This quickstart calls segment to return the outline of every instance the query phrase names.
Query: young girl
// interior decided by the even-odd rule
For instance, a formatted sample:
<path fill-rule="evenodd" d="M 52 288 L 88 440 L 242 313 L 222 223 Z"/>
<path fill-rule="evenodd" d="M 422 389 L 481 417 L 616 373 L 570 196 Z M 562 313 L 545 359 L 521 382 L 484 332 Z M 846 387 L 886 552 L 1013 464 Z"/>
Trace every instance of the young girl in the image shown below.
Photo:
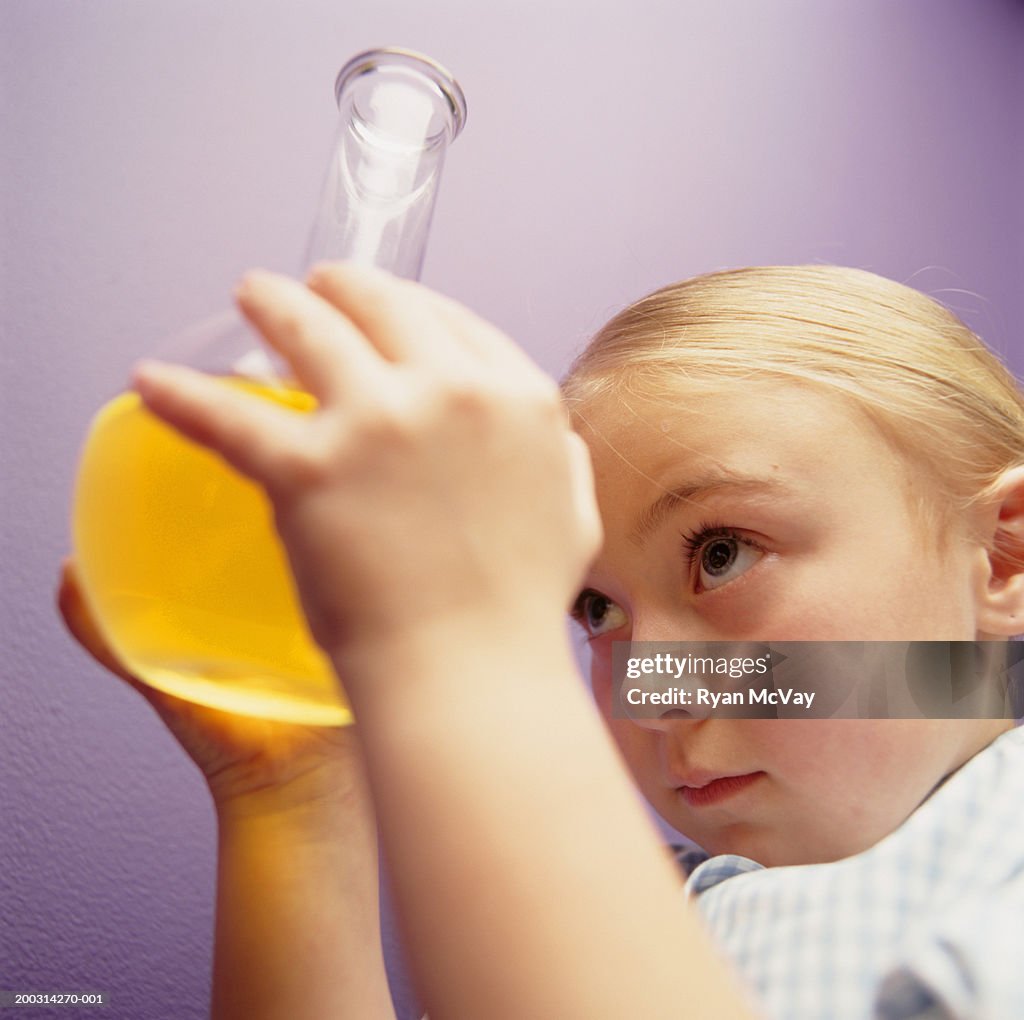
<path fill-rule="evenodd" d="M 213 1016 L 391 1016 L 381 962 L 376 910 L 375 816 L 420 992 L 433 1018 L 1006 1017 L 1024 1016 L 1024 991 L 1013 981 L 1024 944 L 1023 742 L 1010 720 L 743 720 L 687 717 L 620 719 L 612 708 L 611 648 L 615 640 L 1005 640 L 1024 628 L 1024 404 L 1006 372 L 955 317 L 914 291 L 863 272 L 826 267 L 755 269 L 709 275 L 653 294 L 614 318 L 577 362 L 560 394 L 509 340 L 465 310 L 422 287 L 347 265 L 320 266 L 304 285 L 266 273 L 248 275 L 237 296 L 245 313 L 321 403 L 313 417 L 298 417 L 178 367 L 142 365 L 135 382 L 152 411 L 266 487 L 314 635 L 331 658 L 357 713 L 359 734 L 231 718 L 140 687 L 206 774 L 218 811 L 220 856 Z M 622 758 L 651 805 L 707 853 L 686 855 L 688 897 L 628 784 Z M 560 617 L 568 605 L 590 639 L 593 689 L 607 728 L 590 709 Z M 60 605 L 78 639 L 116 670 L 80 601 L 69 564 Z"/>

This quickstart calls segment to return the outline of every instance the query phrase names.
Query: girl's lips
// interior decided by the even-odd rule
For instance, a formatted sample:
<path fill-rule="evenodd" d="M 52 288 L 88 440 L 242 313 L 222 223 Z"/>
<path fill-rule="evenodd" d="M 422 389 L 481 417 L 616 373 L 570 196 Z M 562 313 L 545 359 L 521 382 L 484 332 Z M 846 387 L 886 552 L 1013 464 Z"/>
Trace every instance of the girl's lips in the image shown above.
<path fill-rule="evenodd" d="M 759 771 L 743 775 L 715 778 L 700 786 L 689 786 L 683 785 L 678 788 L 681 797 L 690 806 L 703 806 L 713 804 L 725 799 L 745 789 L 765 774 Z"/>

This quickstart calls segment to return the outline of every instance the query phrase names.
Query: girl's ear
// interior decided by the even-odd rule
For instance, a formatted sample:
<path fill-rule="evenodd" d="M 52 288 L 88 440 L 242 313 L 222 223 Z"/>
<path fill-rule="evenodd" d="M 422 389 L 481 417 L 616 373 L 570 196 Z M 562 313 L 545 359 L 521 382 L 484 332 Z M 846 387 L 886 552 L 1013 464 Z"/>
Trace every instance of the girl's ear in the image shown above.
<path fill-rule="evenodd" d="M 977 630 L 995 637 L 1006 637 L 1024 633 L 1024 465 L 1006 470 L 1000 478 L 985 506 L 985 536 L 988 540 L 988 549 L 980 552 L 985 558 L 977 604 Z"/>

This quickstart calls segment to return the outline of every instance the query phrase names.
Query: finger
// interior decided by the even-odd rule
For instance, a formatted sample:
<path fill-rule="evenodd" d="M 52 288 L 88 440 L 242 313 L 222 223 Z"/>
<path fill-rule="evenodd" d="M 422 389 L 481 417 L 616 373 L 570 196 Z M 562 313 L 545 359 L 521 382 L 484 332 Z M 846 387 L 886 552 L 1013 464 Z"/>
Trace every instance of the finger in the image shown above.
<path fill-rule="evenodd" d="M 275 482 L 292 452 L 303 448 L 309 423 L 306 416 L 281 408 L 259 397 L 231 387 L 222 381 L 180 366 L 144 361 L 134 371 L 134 384 L 146 406 L 158 417 L 189 439 L 218 454 L 239 472 L 264 485 Z"/>
<path fill-rule="evenodd" d="M 147 701 L 169 728 L 175 731 L 176 719 L 175 704 L 180 700 L 151 687 L 129 671 L 112 650 L 101 633 L 83 597 L 74 561 L 69 557 L 63 561 L 61 579 L 57 598 L 59 611 L 69 632 L 79 645 L 102 667 L 125 681 Z"/>
<path fill-rule="evenodd" d="M 328 403 L 376 385 L 381 367 L 379 356 L 354 324 L 331 303 L 298 282 L 281 275 L 258 270 L 247 274 L 235 295 L 241 311 L 264 337 L 290 364 L 299 382 L 323 402 Z"/>
<path fill-rule="evenodd" d="M 485 363 L 512 371 L 540 371 L 527 354 L 501 330 L 460 303 L 418 283 L 398 280 L 374 269 L 346 263 L 324 263 L 313 268 L 308 285 L 337 306 L 373 337 L 385 356 L 394 361 L 416 358 L 418 349 L 437 357 L 448 355 L 465 359 L 466 354 Z M 385 290 L 391 282 L 391 295 Z M 374 300 L 374 286 L 379 289 Z M 391 309 L 386 321 L 389 304 Z"/>
<path fill-rule="evenodd" d="M 344 262 L 318 264 L 312 269 L 307 280 L 309 289 L 321 296 L 354 323 L 374 345 L 382 357 L 393 362 L 442 363 L 465 359 L 466 351 L 459 336 L 455 335 L 440 318 L 426 288 L 373 268 Z"/>
<path fill-rule="evenodd" d="M 438 317 L 444 321 L 448 328 L 459 336 L 466 348 L 491 364 L 537 368 L 527 354 L 503 331 L 459 302 L 428 288 L 422 287 L 424 298 L 429 301 Z"/>
<path fill-rule="evenodd" d="M 68 630 L 81 647 L 90 654 L 97 663 L 135 686 L 140 683 L 136 677 L 128 671 L 110 648 L 95 622 L 84 600 L 78 581 L 76 568 L 72 559 L 68 558 L 63 561 L 61 578 L 57 599 L 58 608 Z"/>
<path fill-rule="evenodd" d="M 587 445 L 580 435 L 572 431 L 567 431 L 566 436 L 569 447 L 572 493 L 579 533 L 584 546 L 589 548 L 591 557 L 596 556 L 603 541 L 603 527 L 597 501 L 591 454 Z"/>

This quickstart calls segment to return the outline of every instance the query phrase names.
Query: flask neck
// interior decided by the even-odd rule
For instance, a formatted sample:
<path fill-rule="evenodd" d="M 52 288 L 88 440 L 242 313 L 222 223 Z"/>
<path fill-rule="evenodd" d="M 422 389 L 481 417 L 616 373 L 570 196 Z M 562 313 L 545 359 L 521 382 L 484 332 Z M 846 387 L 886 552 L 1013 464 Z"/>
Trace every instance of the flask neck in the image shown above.
<path fill-rule="evenodd" d="M 353 59 L 340 71 L 335 89 L 339 108 L 338 129 L 306 255 L 306 267 L 325 260 L 348 260 L 381 268 L 402 277 L 418 280 L 447 147 L 460 131 L 465 118 L 465 99 L 453 76 L 429 59 L 405 50 L 372 50 Z"/>

